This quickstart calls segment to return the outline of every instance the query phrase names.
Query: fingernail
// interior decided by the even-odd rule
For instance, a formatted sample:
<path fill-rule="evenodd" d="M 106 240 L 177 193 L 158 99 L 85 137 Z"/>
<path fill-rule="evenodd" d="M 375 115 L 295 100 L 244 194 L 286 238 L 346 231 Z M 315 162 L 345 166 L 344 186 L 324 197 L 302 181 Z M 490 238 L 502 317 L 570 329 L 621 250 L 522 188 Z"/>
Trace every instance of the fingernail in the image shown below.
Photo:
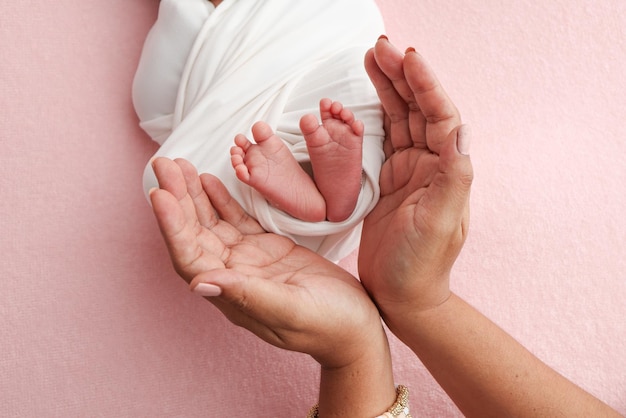
<path fill-rule="evenodd" d="M 413 47 L 408 47 L 405 52 L 405 54 L 407 54 L 411 52 L 416 52 L 415 48 Z"/>
<path fill-rule="evenodd" d="M 200 296 L 207 297 L 215 297 L 221 295 L 221 288 L 215 285 L 206 283 L 198 283 L 192 291 L 196 294 Z"/>
<path fill-rule="evenodd" d="M 381 34 L 378 39 L 379 40 L 388 40 L 388 37 L 386 35 L 382 34 Z"/>
<path fill-rule="evenodd" d="M 152 187 L 148 192 L 148 194 L 149 196 L 159 188 L 155 187 Z"/>
<path fill-rule="evenodd" d="M 465 155 L 469 155 L 471 138 L 471 134 L 468 125 L 461 125 L 457 132 L 457 149 L 460 154 Z"/>

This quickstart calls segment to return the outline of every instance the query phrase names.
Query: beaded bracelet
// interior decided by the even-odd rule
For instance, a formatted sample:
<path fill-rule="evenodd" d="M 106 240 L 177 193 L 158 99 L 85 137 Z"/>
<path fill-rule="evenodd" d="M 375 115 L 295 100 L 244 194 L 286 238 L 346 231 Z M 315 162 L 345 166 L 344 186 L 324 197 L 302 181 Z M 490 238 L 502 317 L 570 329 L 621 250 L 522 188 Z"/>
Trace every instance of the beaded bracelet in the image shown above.
<path fill-rule="evenodd" d="M 397 417 L 411 418 L 408 405 L 408 396 L 409 392 L 407 387 L 402 385 L 398 385 L 396 389 L 397 397 L 395 403 L 390 407 L 386 413 L 381 416 L 376 418 L 388 417 L 399 418 Z M 309 412 L 306 418 L 319 418 L 319 410 L 318 412 L 319 404 L 313 406 Z"/>

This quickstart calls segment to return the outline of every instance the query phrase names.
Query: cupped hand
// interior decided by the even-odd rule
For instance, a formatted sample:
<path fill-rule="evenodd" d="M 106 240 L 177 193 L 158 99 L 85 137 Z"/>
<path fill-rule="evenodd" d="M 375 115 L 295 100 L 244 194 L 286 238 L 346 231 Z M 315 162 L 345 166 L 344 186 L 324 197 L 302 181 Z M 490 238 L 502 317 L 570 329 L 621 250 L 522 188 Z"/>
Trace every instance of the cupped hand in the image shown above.
<path fill-rule="evenodd" d="M 376 88 L 385 112 L 385 160 L 380 177 L 381 197 L 376 207 L 365 219 L 359 256 L 359 272 L 362 283 L 375 300 L 385 320 L 395 312 L 423 310 L 438 306 L 450 296 L 449 281 L 450 272 L 466 238 L 469 219 L 469 192 L 473 176 L 471 163 L 467 155 L 468 135 L 466 127 L 462 126 L 460 116 L 424 59 L 411 48 L 404 55 L 382 36 L 372 50 L 368 51 L 365 63 L 367 72 Z"/>
<path fill-rule="evenodd" d="M 308 353 L 325 367 L 342 367 L 363 354 L 363 347 L 377 339 L 385 338 L 377 310 L 358 281 L 346 271 L 307 249 L 296 245 L 288 238 L 267 232 L 252 218 L 247 215 L 218 179 L 208 174 L 199 177 L 194 167 L 186 161 L 158 158 L 152 163 L 160 188 L 151 191 L 150 195 L 155 215 L 177 273 L 187 281 L 195 292 L 206 296 L 232 323 L 246 328 L 273 345 L 290 350 Z"/>

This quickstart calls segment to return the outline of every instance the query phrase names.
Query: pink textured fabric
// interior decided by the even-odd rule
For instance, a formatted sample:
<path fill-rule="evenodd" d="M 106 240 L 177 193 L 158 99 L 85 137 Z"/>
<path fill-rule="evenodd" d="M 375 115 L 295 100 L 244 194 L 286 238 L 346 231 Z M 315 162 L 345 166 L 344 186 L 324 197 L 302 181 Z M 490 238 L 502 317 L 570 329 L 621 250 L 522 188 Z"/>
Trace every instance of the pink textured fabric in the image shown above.
<path fill-rule="evenodd" d="M 157 13 L 155 0 L 72 1 L 0 1 L 0 107 L 2 114 L 0 166 L 0 282 L 0 416 L 176 416 L 195 417 L 240 416 L 301 417 L 316 400 L 317 366 L 308 356 L 276 350 L 228 323 L 211 305 L 192 295 L 173 272 L 141 187 L 142 169 L 156 148 L 139 129 L 130 100 L 131 83 L 144 37 Z M 626 131 L 623 69 L 626 65 L 626 4 L 620 0 L 591 3 L 583 0 L 527 0 L 516 2 L 379 0 L 391 40 L 402 47 L 413 46 L 428 58 L 473 131 L 472 157 L 475 167 L 470 238 L 454 271 L 453 288 L 550 365 L 626 415 L 626 257 L 626 192 Z M 411 415 L 422 417 L 455 417 L 461 415 L 415 357 L 395 339 L 391 339 L 397 380 L 411 389 Z M 343 262 L 354 271 L 354 255 Z"/>

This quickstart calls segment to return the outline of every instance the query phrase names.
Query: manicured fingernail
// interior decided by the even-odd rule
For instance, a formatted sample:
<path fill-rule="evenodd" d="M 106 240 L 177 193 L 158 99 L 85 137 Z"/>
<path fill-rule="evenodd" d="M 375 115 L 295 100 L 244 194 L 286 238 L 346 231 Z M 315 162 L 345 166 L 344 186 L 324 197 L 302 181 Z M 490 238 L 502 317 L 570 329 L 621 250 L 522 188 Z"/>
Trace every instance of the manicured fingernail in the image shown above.
<path fill-rule="evenodd" d="M 382 34 L 381 34 L 378 39 L 379 40 L 388 40 L 388 37 L 386 35 Z"/>
<path fill-rule="evenodd" d="M 457 132 L 457 149 L 460 154 L 465 155 L 469 155 L 470 146 L 471 138 L 471 134 L 468 125 L 461 125 Z"/>
<path fill-rule="evenodd" d="M 405 52 L 405 54 L 407 54 L 411 52 L 416 52 L 415 48 L 413 47 L 408 47 Z"/>
<path fill-rule="evenodd" d="M 206 283 L 199 283 L 192 291 L 196 294 L 200 296 L 207 297 L 215 297 L 221 295 L 221 288 L 215 285 Z"/>

